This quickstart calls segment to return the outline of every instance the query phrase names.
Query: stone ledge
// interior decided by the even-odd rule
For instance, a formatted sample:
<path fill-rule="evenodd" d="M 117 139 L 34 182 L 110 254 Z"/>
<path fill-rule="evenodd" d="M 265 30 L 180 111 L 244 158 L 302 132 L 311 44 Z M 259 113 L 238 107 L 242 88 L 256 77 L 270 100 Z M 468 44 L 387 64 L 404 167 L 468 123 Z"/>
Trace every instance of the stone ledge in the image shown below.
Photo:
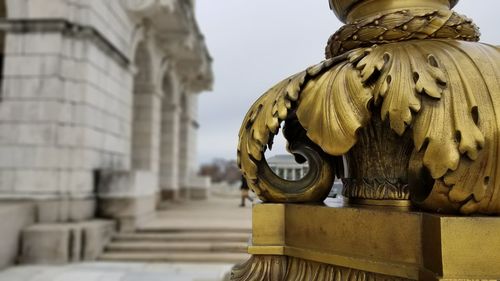
<path fill-rule="evenodd" d="M 19 251 L 19 239 L 22 229 L 30 225 L 34 224 L 35 216 L 35 209 L 32 203 L 6 203 L 2 202 L 0 205 L 0 220 L 4 226 L 9 226 L 7 227 L 0 227 L 0 269 L 12 265 L 16 263 Z"/>
<path fill-rule="evenodd" d="M 114 232 L 115 225 L 112 221 L 98 220 L 77 223 L 53 224 L 38 224 L 28 227 L 22 231 L 21 242 L 21 250 L 20 263 L 25 264 L 63 264 L 71 262 L 88 261 L 95 260 L 102 252 L 105 246 L 110 240 Z"/>
<path fill-rule="evenodd" d="M 114 198 L 101 198 L 98 202 L 98 216 L 116 220 L 118 224 L 118 230 L 121 232 L 129 232 L 133 231 L 145 221 L 153 217 L 155 213 L 157 204 L 157 194 L 149 196 Z"/>

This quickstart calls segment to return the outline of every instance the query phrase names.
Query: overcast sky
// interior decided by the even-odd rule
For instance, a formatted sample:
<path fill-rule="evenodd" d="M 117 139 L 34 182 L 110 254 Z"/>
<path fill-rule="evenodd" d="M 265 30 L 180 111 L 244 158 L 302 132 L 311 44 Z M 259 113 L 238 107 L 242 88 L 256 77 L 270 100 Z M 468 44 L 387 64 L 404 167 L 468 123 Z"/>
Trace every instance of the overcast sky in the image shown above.
<path fill-rule="evenodd" d="M 199 163 L 209 162 L 214 158 L 235 159 L 239 127 L 248 109 L 259 96 L 276 83 L 289 76 L 319 62 L 324 59 L 324 50 L 327 40 L 341 25 L 329 9 L 327 0 L 197 0 L 197 17 L 214 61 L 215 84 L 213 92 L 203 93 L 200 99 L 200 126 L 198 141 Z M 481 27 L 482 41 L 490 43 L 500 44 L 499 20 L 500 0 L 461 0 L 455 10 L 472 18 Z M 284 152 L 279 140 L 270 155 Z"/>

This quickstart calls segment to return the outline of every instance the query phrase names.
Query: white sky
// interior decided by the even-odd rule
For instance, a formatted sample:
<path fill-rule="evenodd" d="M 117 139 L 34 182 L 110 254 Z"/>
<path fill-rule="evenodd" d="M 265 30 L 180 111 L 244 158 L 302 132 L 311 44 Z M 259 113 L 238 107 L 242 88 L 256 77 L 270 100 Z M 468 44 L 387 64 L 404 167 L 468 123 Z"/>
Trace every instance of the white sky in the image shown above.
<path fill-rule="evenodd" d="M 324 49 L 328 38 L 342 25 L 329 9 L 327 0 L 197 0 L 197 17 L 214 61 L 215 84 L 213 92 L 202 94 L 200 98 L 200 127 L 198 141 L 199 163 L 209 162 L 214 158 L 236 159 L 236 152 L 238 131 L 245 114 L 255 100 L 268 89 L 279 81 L 324 59 Z M 500 0 L 461 0 L 455 10 L 472 18 L 481 29 L 483 42 L 500 44 L 500 33 L 496 30 L 500 23 Z M 284 142 L 279 139 L 270 155 L 284 152 Z"/>

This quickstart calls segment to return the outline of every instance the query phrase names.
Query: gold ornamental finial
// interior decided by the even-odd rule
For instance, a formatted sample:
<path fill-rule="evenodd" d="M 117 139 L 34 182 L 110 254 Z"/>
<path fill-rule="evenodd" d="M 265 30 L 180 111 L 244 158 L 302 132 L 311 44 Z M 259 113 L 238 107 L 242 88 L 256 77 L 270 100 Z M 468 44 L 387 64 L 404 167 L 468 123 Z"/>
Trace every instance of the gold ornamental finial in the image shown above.
<path fill-rule="evenodd" d="M 445 9 L 451 9 L 457 4 L 459 0 L 329 0 L 331 9 L 335 12 L 336 16 L 344 23 L 352 23 L 355 21 L 371 16 L 399 9 L 421 9 L 419 10 L 428 9 L 436 10 Z"/>

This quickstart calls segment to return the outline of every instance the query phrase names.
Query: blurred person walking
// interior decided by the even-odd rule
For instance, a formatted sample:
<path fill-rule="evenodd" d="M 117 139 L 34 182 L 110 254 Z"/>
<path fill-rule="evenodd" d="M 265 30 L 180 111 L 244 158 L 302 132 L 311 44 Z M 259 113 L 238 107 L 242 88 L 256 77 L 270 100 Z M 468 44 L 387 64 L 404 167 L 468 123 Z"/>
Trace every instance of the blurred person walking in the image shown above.
<path fill-rule="evenodd" d="M 245 178 L 242 175 L 241 182 L 241 188 L 240 186 L 241 194 L 241 204 L 238 206 L 243 207 L 245 207 L 246 199 L 247 199 L 251 202 L 253 202 L 253 198 L 249 195 L 249 187 Z"/>

